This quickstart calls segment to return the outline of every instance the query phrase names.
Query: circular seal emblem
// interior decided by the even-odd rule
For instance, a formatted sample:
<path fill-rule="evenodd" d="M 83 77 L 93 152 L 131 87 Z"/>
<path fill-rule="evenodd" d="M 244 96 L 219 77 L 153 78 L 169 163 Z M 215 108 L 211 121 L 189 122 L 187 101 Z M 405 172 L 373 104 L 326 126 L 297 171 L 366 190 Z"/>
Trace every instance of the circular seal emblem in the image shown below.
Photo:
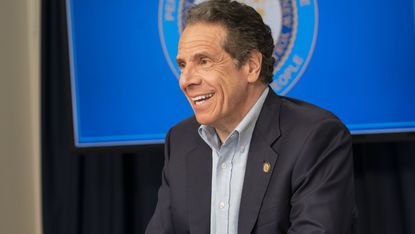
<path fill-rule="evenodd" d="M 289 92 L 298 81 L 305 70 L 311 58 L 314 48 L 317 36 L 318 22 L 318 15 L 317 0 L 238 0 L 252 7 L 262 16 L 265 23 L 270 26 L 274 40 L 275 46 L 273 55 L 276 60 L 274 67 L 274 76 L 271 86 L 276 93 L 283 95 Z M 174 61 L 177 54 L 177 46 L 179 41 L 180 35 L 184 28 L 186 15 L 187 10 L 193 5 L 206 0 L 160 0 L 159 5 L 158 19 L 159 31 L 162 46 L 165 57 L 174 75 L 179 79 L 180 71 L 177 65 Z"/>

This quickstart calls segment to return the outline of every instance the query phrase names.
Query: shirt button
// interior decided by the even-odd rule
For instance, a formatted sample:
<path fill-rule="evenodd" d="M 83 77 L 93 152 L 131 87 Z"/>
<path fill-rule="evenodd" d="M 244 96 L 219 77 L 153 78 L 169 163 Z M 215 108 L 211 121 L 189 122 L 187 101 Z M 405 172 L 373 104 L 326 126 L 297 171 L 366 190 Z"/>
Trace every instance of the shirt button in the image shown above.
<path fill-rule="evenodd" d="M 245 147 L 243 145 L 240 149 L 240 153 L 243 153 L 245 151 Z"/>
<path fill-rule="evenodd" d="M 221 166 L 222 169 L 226 169 L 227 166 L 226 163 L 222 163 Z"/>
<path fill-rule="evenodd" d="M 220 202 L 219 204 L 219 208 L 222 209 L 226 208 L 225 207 L 225 203 L 224 202 Z"/>

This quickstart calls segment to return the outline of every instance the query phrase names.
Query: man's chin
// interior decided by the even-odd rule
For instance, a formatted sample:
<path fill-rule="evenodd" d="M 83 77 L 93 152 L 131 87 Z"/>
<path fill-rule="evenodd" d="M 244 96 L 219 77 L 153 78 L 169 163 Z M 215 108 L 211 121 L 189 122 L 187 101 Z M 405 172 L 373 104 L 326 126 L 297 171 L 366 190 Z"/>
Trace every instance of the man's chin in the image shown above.
<path fill-rule="evenodd" d="M 207 116 L 195 114 L 196 119 L 199 124 L 204 125 L 212 126 L 213 122 L 212 123 L 212 119 Z"/>

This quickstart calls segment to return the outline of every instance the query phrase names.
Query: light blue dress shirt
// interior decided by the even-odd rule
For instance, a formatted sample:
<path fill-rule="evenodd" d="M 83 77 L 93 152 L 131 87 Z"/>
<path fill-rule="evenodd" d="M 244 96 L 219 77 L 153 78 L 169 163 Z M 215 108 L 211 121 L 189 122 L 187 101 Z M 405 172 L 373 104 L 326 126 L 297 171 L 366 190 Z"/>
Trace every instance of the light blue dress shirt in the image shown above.
<path fill-rule="evenodd" d="M 255 104 L 235 129 L 226 139 L 222 146 L 214 128 L 204 125 L 199 126 L 199 133 L 202 139 L 209 145 L 212 150 L 212 172 L 211 217 L 211 234 L 238 234 L 238 223 L 240 203 L 246 167 L 247 157 L 254 128 L 259 115 L 269 90 L 268 86 L 263 92 Z"/>

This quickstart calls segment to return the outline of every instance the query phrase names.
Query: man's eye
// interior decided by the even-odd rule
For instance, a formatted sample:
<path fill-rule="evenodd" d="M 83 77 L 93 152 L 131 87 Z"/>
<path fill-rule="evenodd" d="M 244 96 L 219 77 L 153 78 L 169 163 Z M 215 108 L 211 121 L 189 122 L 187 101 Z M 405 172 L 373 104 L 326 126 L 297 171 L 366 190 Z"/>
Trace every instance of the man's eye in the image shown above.
<path fill-rule="evenodd" d="M 183 63 L 179 63 L 178 66 L 181 70 L 185 68 L 185 64 Z"/>
<path fill-rule="evenodd" d="M 206 66 L 206 65 L 210 65 L 210 59 L 206 58 L 202 58 L 200 61 L 200 64 Z"/>

